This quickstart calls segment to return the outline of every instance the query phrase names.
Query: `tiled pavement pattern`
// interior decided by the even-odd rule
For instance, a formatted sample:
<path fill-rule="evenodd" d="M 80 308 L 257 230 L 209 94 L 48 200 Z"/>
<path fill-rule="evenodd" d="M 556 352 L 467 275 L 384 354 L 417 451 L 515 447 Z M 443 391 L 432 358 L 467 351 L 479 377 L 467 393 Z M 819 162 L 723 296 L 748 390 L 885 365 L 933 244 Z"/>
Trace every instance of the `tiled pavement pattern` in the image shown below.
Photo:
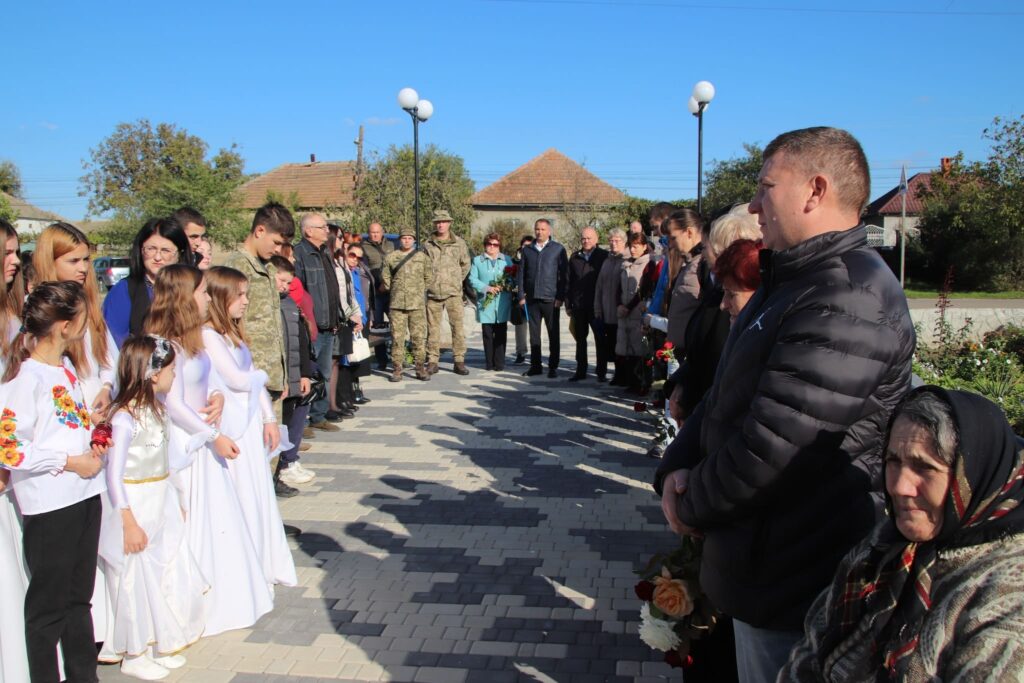
<path fill-rule="evenodd" d="M 510 366 L 502 373 L 484 373 L 477 325 L 471 325 L 469 377 L 452 374 L 449 354 L 431 383 L 388 384 L 380 374 L 363 381 L 371 402 L 334 434 L 319 433 L 302 459 L 319 477 L 298 496 L 280 503 L 284 519 L 304 531 L 292 546 L 301 586 L 277 589 L 275 609 L 252 628 L 205 639 L 185 652 L 190 663 L 165 680 L 249 683 L 326 680 L 464 681 L 618 681 L 678 679 L 636 636 L 638 609 L 632 570 L 653 552 L 673 545 L 648 482 L 656 462 L 644 457 L 651 422 L 633 412 L 631 402 L 593 380 L 569 384 L 574 346 L 566 333 L 559 379 L 521 377 L 524 366 Z M 101 681 L 129 681 L 114 667 L 101 667 Z"/>

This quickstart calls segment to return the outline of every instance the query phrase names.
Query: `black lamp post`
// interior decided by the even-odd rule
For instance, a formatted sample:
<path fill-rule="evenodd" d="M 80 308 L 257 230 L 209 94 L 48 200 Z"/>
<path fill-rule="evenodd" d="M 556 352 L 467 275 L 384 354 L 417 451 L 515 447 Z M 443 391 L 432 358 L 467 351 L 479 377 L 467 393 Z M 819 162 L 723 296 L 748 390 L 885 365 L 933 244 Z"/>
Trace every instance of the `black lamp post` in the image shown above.
<path fill-rule="evenodd" d="M 413 122 L 414 138 L 414 196 L 415 228 L 417 245 L 420 241 L 419 178 L 418 145 L 418 127 L 420 122 L 426 122 L 431 116 L 433 112 L 433 106 L 431 102 L 424 99 L 420 99 L 418 94 L 413 88 L 402 88 L 398 94 L 398 102 L 401 108 L 410 114 Z"/>
<path fill-rule="evenodd" d="M 703 113 L 715 94 L 715 87 L 708 81 L 700 81 L 694 86 L 692 94 L 688 102 L 688 109 L 698 120 L 698 204 L 697 211 L 702 217 L 702 148 L 703 126 Z"/>

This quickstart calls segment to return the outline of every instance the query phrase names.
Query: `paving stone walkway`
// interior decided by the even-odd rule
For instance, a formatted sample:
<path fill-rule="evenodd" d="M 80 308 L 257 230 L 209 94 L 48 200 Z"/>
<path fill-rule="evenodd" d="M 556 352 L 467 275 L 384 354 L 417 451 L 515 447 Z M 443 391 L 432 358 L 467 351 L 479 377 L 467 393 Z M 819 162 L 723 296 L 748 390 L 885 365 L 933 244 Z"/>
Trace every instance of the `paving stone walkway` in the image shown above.
<path fill-rule="evenodd" d="M 477 325 L 470 336 L 469 377 L 453 375 L 449 357 L 429 384 L 409 378 L 396 386 L 377 374 L 363 383 L 371 402 L 334 434 L 319 432 L 302 461 L 319 475 L 299 496 L 280 502 L 283 518 L 304 532 L 291 543 L 301 585 L 277 590 L 275 608 L 252 628 L 204 639 L 186 652 L 189 664 L 166 681 L 253 683 L 326 680 L 378 681 L 619 681 L 679 679 L 636 635 L 639 604 L 633 592 L 633 569 L 653 552 L 674 545 L 648 483 L 656 462 L 643 456 L 651 429 L 650 418 L 632 412 L 632 402 L 593 380 L 568 383 L 574 365 L 571 338 L 563 338 L 563 367 L 557 379 L 522 377 L 523 365 L 496 374 L 484 372 Z M 114 667 L 101 667 L 101 681 L 129 681 Z"/>

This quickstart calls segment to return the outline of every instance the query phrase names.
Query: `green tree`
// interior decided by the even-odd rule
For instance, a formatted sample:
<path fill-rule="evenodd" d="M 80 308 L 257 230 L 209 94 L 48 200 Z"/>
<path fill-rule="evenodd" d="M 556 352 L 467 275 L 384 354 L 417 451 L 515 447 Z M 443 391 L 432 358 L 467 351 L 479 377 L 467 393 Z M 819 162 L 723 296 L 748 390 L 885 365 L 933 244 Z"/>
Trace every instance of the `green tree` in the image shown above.
<path fill-rule="evenodd" d="M 244 162 L 235 146 L 220 149 L 212 158 L 207 159 L 208 143 L 171 124 L 160 123 L 155 126 L 143 119 L 133 123 L 120 123 L 111 135 L 90 151 L 90 158 L 82 164 L 86 173 L 81 179 L 81 195 L 89 196 L 88 213 L 93 216 L 109 212 L 113 213 L 111 225 L 101 237 L 110 244 L 125 244 L 130 242 L 141 223 L 148 218 L 168 215 L 182 206 L 189 206 L 201 212 L 208 219 L 211 235 L 218 241 L 230 245 L 245 236 L 246 224 L 236 191 L 244 179 L 243 172 Z"/>
<path fill-rule="evenodd" d="M 924 272 L 913 276 L 937 283 L 952 266 L 958 289 L 1012 290 L 1024 285 L 1024 115 L 1016 119 L 1004 120 L 996 116 L 991 127 L 983 130 L 983 137 L 993 142 L 989 158 L 982 162 L 965 162 L 962 152 L 954 157 L 948 171 L 935 171 L 931 177 L 931 187 L 920 192 L 923 208 L 919 228 Z"/>
<path fill-rule="evenodd" d="M 17 213 L 12 206 L 6 195 L 0 193 L 0 219 L 6 220 L 13 225 L 18 217 Z"/>
<path fill-rule="evenodd" d="M 352 214 L 350 227 L 363 232 L 372 220 L 380 222 L 387 231 L 396 232 L 403 226 L 414 226 L 414 163 L 412 146 L 391 146 L 384 154 L 371 157 L 355 193 L 356 208 Z M 467 172 L 462 158 L 430 145 L 420 153 L 420 206 L 421 240 L 431 233 L 431 214 L 436 210 L 447 210 L 453 217 L 453 231 L 467 239 L 475 213 L 468 200 L 474 191 L 474 184 Z"/>
<path fill-rule="evenodd" d="M 749 202 L 757 192 L 758 178 L 763 161 L 763 149 L 755 144 L 743 143 L 746 155 L 723 161 L 714 160 L 706 176 L 703 206 L 705 216 L 710 216 L 737 203 Z"/>
<path fill-rule="evenodd" d="M 23 198 L 23 189 L 20 171 L 16 165 L 10 160 L 0 160 L 0 190 L 16 198 Z"/>

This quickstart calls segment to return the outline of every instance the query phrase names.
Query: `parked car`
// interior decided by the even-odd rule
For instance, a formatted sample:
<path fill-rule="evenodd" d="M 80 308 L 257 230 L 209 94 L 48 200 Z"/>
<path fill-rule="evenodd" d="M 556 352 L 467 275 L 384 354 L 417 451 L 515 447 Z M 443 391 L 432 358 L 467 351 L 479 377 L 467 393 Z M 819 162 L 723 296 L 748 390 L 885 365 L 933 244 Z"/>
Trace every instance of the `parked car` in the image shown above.
<path fill-rule="evenodd" d="M 129 272 L 129 260 L 125 257 L 106 257 L 99 257 L 93 260 L 93 265 L 100 291 L 106 291 L 113 287 L 116 283 L 128 276 Z"/>

